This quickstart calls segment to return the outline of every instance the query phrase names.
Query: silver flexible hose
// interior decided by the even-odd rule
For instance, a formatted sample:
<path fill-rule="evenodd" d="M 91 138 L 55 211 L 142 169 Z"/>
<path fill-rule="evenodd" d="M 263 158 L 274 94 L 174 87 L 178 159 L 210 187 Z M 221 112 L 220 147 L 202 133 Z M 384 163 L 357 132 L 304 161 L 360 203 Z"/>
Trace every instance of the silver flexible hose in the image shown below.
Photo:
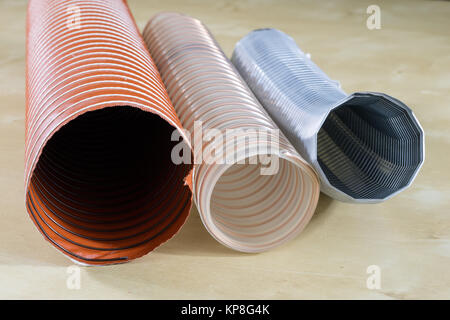
<path fill-rule="evenodd" d="M 318 172 L 321 182 L 321 191 L 338 200 L 349 202 L 375 203 L 386 200 L 410 186 L 424 161 L 424 133 L 412 110 L 400 101 L 383 93 L 367 92 L 358 92 L 348 95 L 300 50 L 292 38 L 277 29 L 260 29 L 252 32 L 239 41 L 236 46 L 231 60 L 261 103 L 297 150 Z"/>

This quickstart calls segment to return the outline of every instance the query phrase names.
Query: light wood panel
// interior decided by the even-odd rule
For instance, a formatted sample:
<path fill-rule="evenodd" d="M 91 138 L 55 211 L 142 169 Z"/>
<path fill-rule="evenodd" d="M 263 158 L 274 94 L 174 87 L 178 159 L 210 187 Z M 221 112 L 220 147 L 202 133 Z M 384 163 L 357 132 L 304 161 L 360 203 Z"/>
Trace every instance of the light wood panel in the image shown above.
<path fill-rule="evenodd" d="M 81 268 L 81 290 L 70 290 L 66 287 L 68 260 L 47 244 L 29 219 L 24 206 L 23 176 L 25 100 L 24 95 L 25 22 L 26 0 L 2 0 L 0 7 L 0 298 L 293 298 L 369 298 L 382 299 L 423 298 L 450 298 L 450 72 L 450 3 L 442 1 L 376 1 L 381 9 L 381 29 L 371 31 L 366 28 L 366 8 L 374 1 L 213 1 L 173 1 L 128 0 L 141 29 L 153 14 L 163 10 L 183 12 L 204 20 L 229 56 L 236 42 L 253 28 L 276 27 L 293 36 L 301 47 L 331 78 L 339 80 L 346 91 L 370 90 L 385 92 L 400 99 L 413 108 L 426 133 L 426 161 L 417 179 L 411 188 L 385 203 L 374 205 L 358 205 L 340 203 L 322 195 L 317 212 L 303 233 L 289 244 L 266 253 L 252 255 L 234 252 L 220 245 L 206 232 L 195 209 L 187 223 L 176 237 L 149 255 L 127 264 L 100 268 Z M 369 290 L 366 286 L 368 265 L 378 265 L 381 269 L 381 290 Z"/>

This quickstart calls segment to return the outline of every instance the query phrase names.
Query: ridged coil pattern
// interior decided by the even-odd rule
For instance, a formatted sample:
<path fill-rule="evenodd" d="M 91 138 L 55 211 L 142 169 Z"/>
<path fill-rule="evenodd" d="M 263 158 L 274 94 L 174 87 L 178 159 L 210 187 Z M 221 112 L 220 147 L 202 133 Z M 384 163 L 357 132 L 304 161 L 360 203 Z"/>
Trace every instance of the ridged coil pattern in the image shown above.
<path fill-rule="evenodd" d="M 424 160 L 424 135 L 421 127 L 411 110 L 401 102 L 383 93 L 361 92 L 348 95 L 340 89 L 339 84 L 331 79 L 310 60 L 297 46 L 293 39 L 277 29 L 260 29 L 252 32 L 237 43 L 231 60 L 260 102 L 302 156 L 315 167 L 321 180 L 321 190 L 336 199 L 352 202 L 377 202 L 388 199 L 411 184 Z"/>
<path fill-rule="evenodd" d="M 273 149 L 269 152 L 260 148 L 264 141 L 257 139 L 235 145 L 215 139 L 209 140 L 193 138 L 194 155 L 198 156 L 199 145 L 203 149 L 224 150 L 228 158 L 231 152 L 234 162 L 220 163 L 214 160 L 220 159 L 220 155 L 212 154 L 213 161 L 196 163 L 194 167 L 193 180 L 194 199 L 204 224 L 213 237 L 228 247 L 245 252 L 260 252 L 276 246 L 290 239 L 300 232 L 310 219 L 315 209 L 318 198 L 319 186 L 315 171 L 303 160 L 284 136 L 280 133 L 278 150 Z M 151 19 L 143 32 L 144 39 L 166 85 L 170 97 L 184 127 L 193 135 L 195 123 L 201 121 L 203 132 L 213 128 L 223 133 L 228 129 L 261 130 L 268 133 L 267 140 L 273 141 L 280 131 L 257 101 L 205 26 L 199 21 L 190 17 L 174 13 L 161 13 Z M 262 176 L 260 161 L 252 164 L 251 159 L 269 153 L 280 162 L 278 173 Z"/>
<path fill-rule="evenodd" d="M 160 77 L 124 0 L 30 0 L 27 21 L 26 137 L 25 168 L 26 204 L 30 216 L 42 234 L 60 251 L 76 262 L 91 265 L 120 263 L 142 256 L 173 236 L 186 220 L 191 206 L 192 194 L 185 180 L 191 170 L 191 164 L 175 165 L 171 160 L 172 141 L 170 136 L 174 130 L 183 131 Z"/>

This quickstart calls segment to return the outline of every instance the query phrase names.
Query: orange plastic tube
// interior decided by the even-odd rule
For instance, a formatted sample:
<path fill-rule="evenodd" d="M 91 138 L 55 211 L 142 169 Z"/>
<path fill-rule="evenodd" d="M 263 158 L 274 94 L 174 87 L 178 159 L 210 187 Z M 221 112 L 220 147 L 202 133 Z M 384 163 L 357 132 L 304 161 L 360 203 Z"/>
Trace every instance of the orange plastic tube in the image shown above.
<path fill-rule="evenodd" d="M 191 209 L 192 193 L 188 184 L 191 166 L 187 164 L 175 165 L 171 159 L 171 150 L 176 142 L 170 141 L 173 130 L 179 130 L 183 139 L 188 143 L 155 65 L 150 56 L 124 0 L 91 0 L 47 1 L 31 0 L 28 9 L 27 27 L 26 132 L 25 172 L 26 206 L 31 218 L 44 237 L 63 253 L 76 262 L 89 265 L 100 265 L 124 262 L 144 255 L 172 237 L 184 223 Z"/>

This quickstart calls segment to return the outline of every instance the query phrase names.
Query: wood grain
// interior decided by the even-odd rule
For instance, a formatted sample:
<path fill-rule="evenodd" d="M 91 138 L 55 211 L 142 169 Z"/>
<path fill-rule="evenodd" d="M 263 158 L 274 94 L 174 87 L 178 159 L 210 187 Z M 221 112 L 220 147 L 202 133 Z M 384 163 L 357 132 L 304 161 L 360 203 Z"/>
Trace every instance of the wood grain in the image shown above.
<path fill-rule="evenodd" d="M 160 298 L 272 298 L 276 299 L 327 298 L 361 299 L 450 298 L 450 172 L 449 168 L 450 132 L 450 3 L 445 1 L 376 1 L 381 9 L 381 30 L 366 29 L 366 9 L 373 1 L 228 1 L 174 1 L 128 0 L 140 28 L 158 11 L 179 11 L 198 18 L 207 24 L 226 53 L 230 55 L 236 42 L 254 28 L 276 27 L 293 36 L 301 47 L 331 78 L 339 80 L 346 92 L 365 90 L 385 92 L 402 100 L 414 110 L 426 132 L 426 158 L 424 166 L 412 187 L 385 203 L 373 205 L 343 204 L 321 194 L 318 209 L 311 222 L 300 236 L 286 245 L 266 253 L 252 255 L 234 252 L 217 243 L 205 230 L 195 209 L 187 223 L 176 237 L 149 255 L 127 264 L 101 268 L 81 268 L 81 290 L 70 290 L 66 287 L 68 260 L 43 240 L 27 215 L 24 205 L 23 175 L 24 141 L 25 26 L 26 0 L 2 0 L 0 4 L 0 98 L 0 272 L 0 298 Z M 381 269 L 381 290 L 369 290 L 366 286 L 368 265 L 378 265 Z"/>

